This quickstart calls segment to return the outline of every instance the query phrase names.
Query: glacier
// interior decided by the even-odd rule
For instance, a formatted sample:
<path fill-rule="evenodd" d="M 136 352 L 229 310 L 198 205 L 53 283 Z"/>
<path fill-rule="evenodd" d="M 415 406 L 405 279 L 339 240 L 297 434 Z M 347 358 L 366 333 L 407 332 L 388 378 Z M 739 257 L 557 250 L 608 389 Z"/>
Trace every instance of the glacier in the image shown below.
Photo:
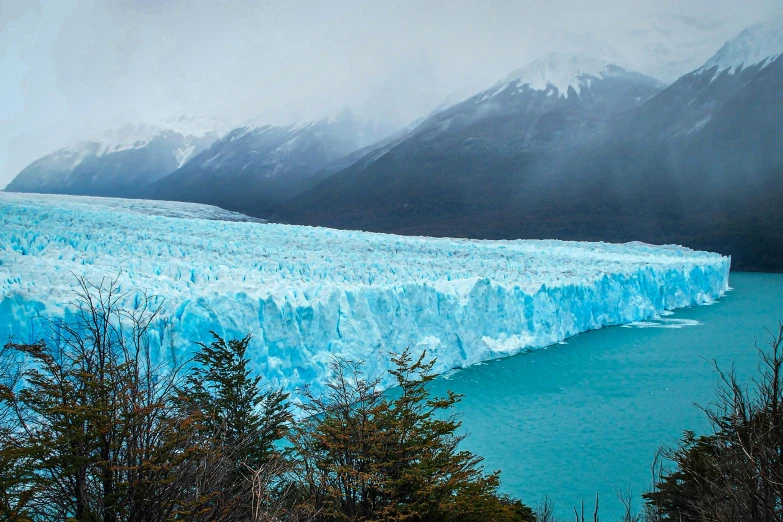
<path fill-rule="evenodd" d="M 254 369 L 268 380 L 292 392 L 307 384 L 317 392 L 328 375 L 328 365 L 335 355 L 365 362 L 369 375 L 381 375 L 389 364 L 388 353 L 410 347 L 436 357 L 438 373 L 546 346 L 588 330 L 655 319 L 670 309 L 714 302 L 728 290 L 730 258 L 677 246 L 654 246 L 641 243 L 618 244 L 533 240 L 495 241 L 401 236 L 244 221 L 237 215 L 206 205 L 68 196 L 0 193 L 0 337 L 31 341 L 46 335 L 46 320 L 66 317 L 79 275 L 95 283 L 116 276 L 129 307 L 145 290 L 162 309 L 150 337 L 153 358 L 185 357 L 194 351 L 194 341 L 209 341 L 209 329 L 227 337 L 254 336 L 248 352 Z"/>

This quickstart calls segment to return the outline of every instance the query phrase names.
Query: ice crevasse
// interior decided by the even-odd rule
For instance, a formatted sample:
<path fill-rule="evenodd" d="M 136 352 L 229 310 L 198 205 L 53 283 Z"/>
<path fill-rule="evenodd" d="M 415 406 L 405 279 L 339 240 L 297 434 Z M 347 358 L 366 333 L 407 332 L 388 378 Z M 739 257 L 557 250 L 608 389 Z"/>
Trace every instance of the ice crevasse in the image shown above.
<path fill-rule="evenodd" d="M 728 289 L 730 258 L 677 246 L 654 246 L 641 243 L 615 244 L 538 240 L 490 241 L 402 236 L 242 221 L 242 216 L 204 205 L 79 197 L 0 193 L 0 337 L 30 341 L 47 334 L 46 320 L 71 314 L 77 275 L 94 282 L 116 276 L 130 308 L 144 290 L 162 310 L 150 335 L 153 359 L 183 358 L 194 351 L 194 341 L 208 341 L 210 329 L 227 338 L 253 335 L 249 353 L 254 368 L 268 380 L 294 392 L 305 384 L 320 389 L 334 355 L 365 362 L 367 373 L 379 376 L 389 365 L 389 354 L 410 347 L 436 357 L 439 372 L 550 345 L 580 332 L 652 318 L 665 311 L 715 301 Z"/>

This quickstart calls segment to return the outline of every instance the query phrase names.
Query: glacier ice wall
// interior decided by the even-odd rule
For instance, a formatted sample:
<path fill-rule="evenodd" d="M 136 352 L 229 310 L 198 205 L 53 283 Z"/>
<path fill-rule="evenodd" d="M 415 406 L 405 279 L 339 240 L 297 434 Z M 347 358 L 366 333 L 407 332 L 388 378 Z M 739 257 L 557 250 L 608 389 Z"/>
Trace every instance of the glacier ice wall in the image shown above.
<path fill-rule="evenodd" d="M 194 341 L 209 341 L 209 329 L 227 337 L 253 334 L 250 356 L 257 372 L 292 391 L 307 383 L 319 388 L 333 354 L 366 361 L 368 373 L 380 374 L 388 365 L 388 353 L 406 347 L 425 348 L 438 359 L 438 372 L 549 345 L 586 330 L 648 319 L 666 310 L 714 301 L 727 290 L 730 258 L 680 247 L 551 241 L 486 241 L 398 236 L 307 227 L 203 219 L 236 217 L 211 207 L 160 202 L 139 202 L 115 199 L 0 193 L 0 338 L 36 339 L 46 333 L 44 318 L 63 317 L 73 299 L 77 275 L 94 281 L 117 276 L 131 306 L 138 290 L 147 291 L 163 309 L 152 335 L 153 355 L 158 359 L 192 353 Z"/>

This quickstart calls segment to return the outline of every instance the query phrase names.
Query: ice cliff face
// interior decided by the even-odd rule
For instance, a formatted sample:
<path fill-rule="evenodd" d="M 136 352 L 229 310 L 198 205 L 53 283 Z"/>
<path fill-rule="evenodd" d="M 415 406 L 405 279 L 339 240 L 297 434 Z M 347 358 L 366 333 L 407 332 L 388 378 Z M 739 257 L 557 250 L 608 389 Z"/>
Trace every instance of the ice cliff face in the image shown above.
<path fill-rule="evenodd" d="M 227 337 L 254 335 L 249 354 L 257 371 L 291 391 L 308 383 L 319 389 L 333 355 L 366 361 L 369 374 L 379 374 L 388 367 L 388 353 L 409 346 L 438 357 L 438 372 L 545 346 L 586 330 L 647 319 L 669 309 L 709 302 L 720 297 L 728 287 L 729 258 L 674 246 L 536 241 L 480 241 L 397 236 L 294 226 L 205 220 L 196 215 L 173 218 L 168 203 L 147 202 L 147 211 L 168 215 L 145 215 L 133 209 L 134 202 L 65 196 L 45 197 L 0 192 L 0 338 L 12 335 L 27 341 L 45 334 L 45 323 L 38 317 L 57 318 L 67 314 L 77 276 L 84 276 L 95 282 L 117 273 L 129 307 L 143 290 L 156 297 L 162 313 L 152 333 L 153 358 L 182 357 L 193 349 L 193 341 L 208 340 L 210 328 Z"/>

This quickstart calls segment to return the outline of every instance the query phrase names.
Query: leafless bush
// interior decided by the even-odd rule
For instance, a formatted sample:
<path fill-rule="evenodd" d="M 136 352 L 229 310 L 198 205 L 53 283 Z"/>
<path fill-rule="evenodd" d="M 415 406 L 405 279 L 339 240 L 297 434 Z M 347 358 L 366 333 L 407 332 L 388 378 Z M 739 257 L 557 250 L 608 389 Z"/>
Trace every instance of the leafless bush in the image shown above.
<path fill-rule="evenodd" d="M 714 361 L 714 367 L 719 377 L 715 402 L 703 409 L 712 428 L 709 435 L 697 436 L 689 431 L 675 447 L 664 449 L 663 458 L 673 462 L 672 466 L 654 468 L 654 489 L 647 494 L 646 519 L 652 522 L 670 520 L 727 522 L 732 521 L 766 522 L 783 521 L 783 324 L 775 332 L 770 332 L 770 340 L 766 349 L 756 346 L 760 361 L 756 377 L 747 385 L 742 384 L 734 368 L 724 372 Z"/>

